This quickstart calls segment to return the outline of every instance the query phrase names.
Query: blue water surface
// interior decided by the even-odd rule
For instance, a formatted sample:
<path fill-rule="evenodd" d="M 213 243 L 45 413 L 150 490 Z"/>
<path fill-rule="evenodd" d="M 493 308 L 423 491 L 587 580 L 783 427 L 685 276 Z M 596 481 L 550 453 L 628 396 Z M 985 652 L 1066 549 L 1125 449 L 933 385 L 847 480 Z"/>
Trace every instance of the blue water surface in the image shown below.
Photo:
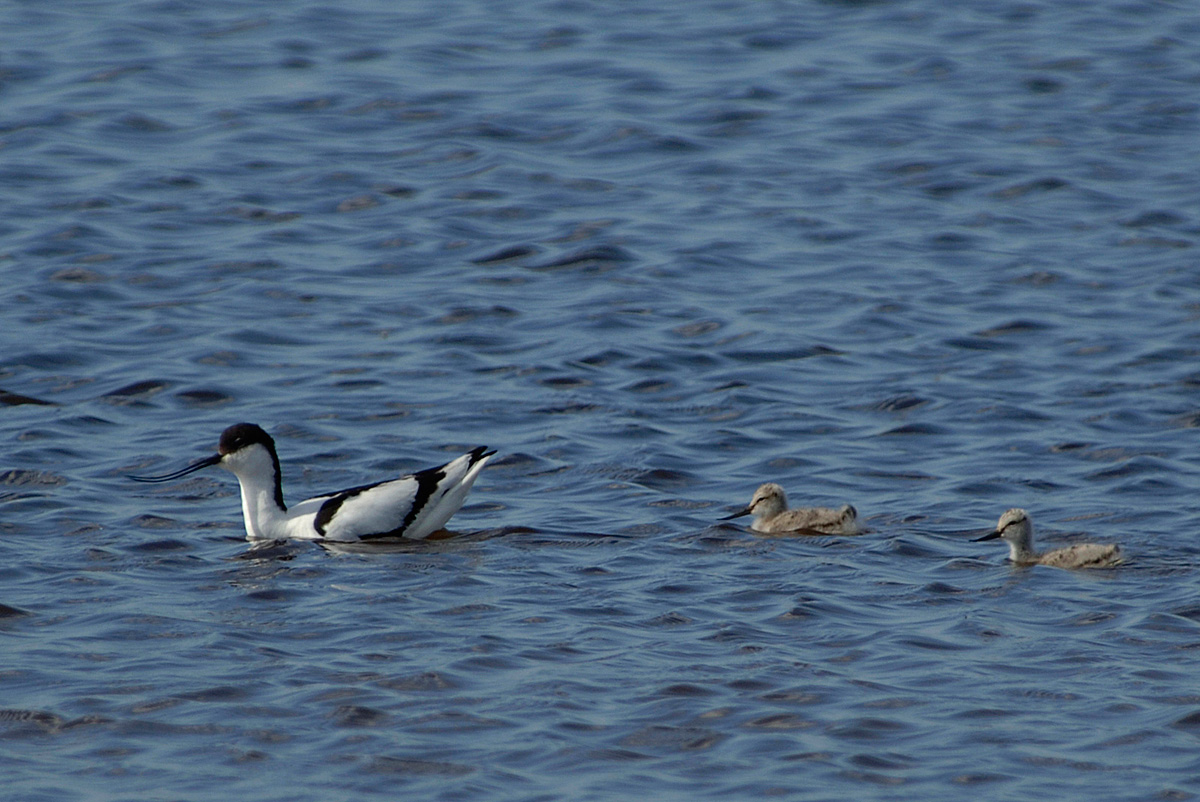
<path fill-rule="evenodd" d="M 1188 800 L 1200 795 L 1200 572 L 1197 435 L 1200 411 L 1200 17 L 1189 4 L 1162 2 L 591 2 L 28 2 L 8 3 L 0 30 L 0 210 L 0 769 L 9 800 L 663 800 Z M 289 543 L 249 548 L 233 477 L 214 469 L 162 486 L 134 485 L 125 474 L 167 472 L 212 452 L 221 429 L 235 421 L 257 421 L 277 438 L 289 501 L 440 463 L 477 444 L 498 449 L 444 541 L 362 551 Z M 797 504 L 855 504 L 869 529 L 862 537 L 765 537 L 717 519 L 743 505 L 760 482 L 779 481 Z M 1011 506 L 1029 509 L 1041 543 L 1120 542 L 1128 563 L 1110 572 L 1011 568 L 1001 544 L 969 542 Z"/>

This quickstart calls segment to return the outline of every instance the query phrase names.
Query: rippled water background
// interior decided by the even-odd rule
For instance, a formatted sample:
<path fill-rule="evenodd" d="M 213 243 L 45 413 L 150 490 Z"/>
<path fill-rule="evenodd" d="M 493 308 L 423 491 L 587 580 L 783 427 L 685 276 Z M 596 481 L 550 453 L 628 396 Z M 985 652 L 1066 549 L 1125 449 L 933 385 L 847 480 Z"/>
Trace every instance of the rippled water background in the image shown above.
<path fill-rule="evenodd" d="M 626 2 L 267 3 L 263 2 L 7 3 L 0 28 L 0 649 L 0 772 L 12 800 L 659 799 L 1193 799 L 1200 791 L 1200 572 L 1197 435 L 1200 424 L 1200 17 L 1187 2 Z M 233 478 L 215 470 L 163 488 L 132 485 L 124 473 L 165 471 L 212 452 L 220 430 L 239 419 L 259 422 L 278 438 L 289 500 L 432 464 L 480 443 L 500 452 L 453 523 L 461 538 L 386 552 L 332 553 L 310 543 L 247 548 Z M 796 503 L 855 504 L 872 530 L 860 538 L 766 538 L 717 522 L 768 479 L 783 483 Z M 1120 541 L 1131 564 L 1088 574 L 1008 567 L 1002 545 L 967 541 L 1011 505 L 1030 509 L 1042 542 Z"/>

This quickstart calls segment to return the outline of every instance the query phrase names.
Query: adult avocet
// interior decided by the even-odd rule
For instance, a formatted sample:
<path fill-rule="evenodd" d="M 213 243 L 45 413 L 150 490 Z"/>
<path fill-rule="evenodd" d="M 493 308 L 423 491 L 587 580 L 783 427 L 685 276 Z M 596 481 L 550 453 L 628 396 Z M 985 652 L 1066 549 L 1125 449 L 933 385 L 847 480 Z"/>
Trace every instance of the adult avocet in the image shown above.
<path fill-rule="evenodd" d="M 291 539 L 357 541 L 384 538 L 423 539 L 440 530 L 463 503 L 475 479 L 493 452 L 481 446 L 439 467 L 430 468 L 395 479 L 360 486 L 305 500 L 288 509 L 283 500 L 280 465 L 273 439 L 258 425 L 242 422 L 226 428 L 219 439 L 218 453 L 172 473 L 153 477 L 129 476 L 140 482 L 167 482 L 214 464 L 232 472 L 239 481 L 247 540 Z"/>
<path fill-rule="evenodd" d="M 1035 552 L 1033 548 L 1033 529 L 1031 520 L 1024 509 L 1014 508 L 1003 513 L 998 522 L 996 530 L 974 541 L 978 542 L 999 538 L 1009 543 L 1011 561 L 1018 565 L 1031 565 L 1038 564 L 1068 569 L 1113 567 L 1122 561 L 1118 545 L 1089 543 L 1077 544 L 1041 553 Z"/>
<path fill-rule="evenodd" d="M 728 520 L 752 514 L 754 518 L 751 527 L 755 531 L 768 534 L 780 534 L 789 532 L 851 535 L 859 533 L 856 508 L 848 504 L 837 509 L 820 507 L 788 509 L 786 496 L 781 486 L 774 483 L 766 483 L 757 488 L 748 507 L 721 519 Z"/>

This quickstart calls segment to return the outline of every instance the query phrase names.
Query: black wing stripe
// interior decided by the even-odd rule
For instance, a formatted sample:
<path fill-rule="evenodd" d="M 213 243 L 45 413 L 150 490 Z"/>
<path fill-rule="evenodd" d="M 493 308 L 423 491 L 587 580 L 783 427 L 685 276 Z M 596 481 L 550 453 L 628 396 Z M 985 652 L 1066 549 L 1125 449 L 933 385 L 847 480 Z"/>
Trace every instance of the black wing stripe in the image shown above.
<path fill-rule="evenodd" d="M 361 535 L 359 540 L 369 540 L 377 538 L 385 538 L 402 537 L 404 533 L 428 504 L 446 476 L 445 472 L 446 464 L 438 467 L 426 469 L 412 474 L 412 478 L 417 479 L 418 487 L 411 508 L 399 527 L 386 532 Z M 471 459 L 468 466 L 468 470 L 480 460 L 495 453 L 480 445 L 469 452 Z"/>
<path fill-rule="evenodd" d="M 325 536 L 327 526 L 345 501 L 366 491 L 378 486 L 384 482 L 378 482 L 347 489 L 339 492 L 324 502 L 318 510 L 314 520 L 314 527 L 320 535 Z"/>
<path fill-rule="evenodd" d="M 360 540 L 391 537 L 401 537 L 428 503 L 445 477 L 445 473 L 442 467 L 426 469 L 413 474 L 411 478 L 417 480 L 418 486 L 410 508 L 402 523 L 397 528 L 385 532 L 360 535 Z"/>
<path fill-rule="evenodd" d="M 385 532 L 364 534 L 359 536 L 360 541 L 378 538 L 401 537 L 421 512 L 426 507 L 446 476 L 445 465 L 434 468 L 425 469 L 400 479 L 414 478 L 417 482 L 418 486 L 409 510 L 400 526 Z M 314 527 L 321 536 L 325 536 L 327 527 L 345 501 L 351 498 L 387 482 L 397 480 L 386 480 L 344 490 L 336 494 L 324 502 L 319 509 L 314 519 Z M 471 458 L 467 471 L 481 460 L 497 452 L 488 450 L 484 445 L 473 449 L 469 453 Z"/>

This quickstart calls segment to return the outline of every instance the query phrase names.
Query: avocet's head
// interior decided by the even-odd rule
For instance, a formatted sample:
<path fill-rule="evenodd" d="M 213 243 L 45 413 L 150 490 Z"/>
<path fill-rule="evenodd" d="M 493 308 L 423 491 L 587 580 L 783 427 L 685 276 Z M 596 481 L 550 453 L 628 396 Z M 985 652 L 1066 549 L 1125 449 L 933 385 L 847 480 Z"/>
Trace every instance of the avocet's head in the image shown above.
<path fill-rule="evenodd" d="M 273 440 L 261 427 L 251 423 L 237 423 L 224 430 L 218 443 L 218 453 L 198 461 L 180 470 L 164 475 L 152 477 L 129 476 L 135 481 L 148 482 L 164 482 L 174 480 L 207 467 L 215 465 L 230 471 L 240 477 L 252 478 L 261 477 L 268 481 L 277 481 L 279 474 L 279 463 Z"/>
<path fill-rule="evenodd" d="M 227 428 L 223 431 L 218 444 L 218 465 L 238 475 L 269 475 L 272 471 L 279 473 L 279 463 L 273 439 L 258 425 L 250 423 L 238 423 Z"/>
<path fill-rule="evenodd" d="M 784 491 L 780 485 L 773 483 L 765 483 L 756 490 L 749 505 L 736 513 L 724 517 L 720 520 L 728 520 L 752 514 L 757 518 L 770 518 L 787 509 L 787 503 Z"/>
<path fill-rule="evenodd" d="M 1000 516 L 996 530 L 975 540 L 977 542 L 1000 538 L 1020 549 L 1027 550 L 1031 548 L 1032 542 L 1032 522 L 1024 509 L 1014 508 L 1008 510 Z"/>

